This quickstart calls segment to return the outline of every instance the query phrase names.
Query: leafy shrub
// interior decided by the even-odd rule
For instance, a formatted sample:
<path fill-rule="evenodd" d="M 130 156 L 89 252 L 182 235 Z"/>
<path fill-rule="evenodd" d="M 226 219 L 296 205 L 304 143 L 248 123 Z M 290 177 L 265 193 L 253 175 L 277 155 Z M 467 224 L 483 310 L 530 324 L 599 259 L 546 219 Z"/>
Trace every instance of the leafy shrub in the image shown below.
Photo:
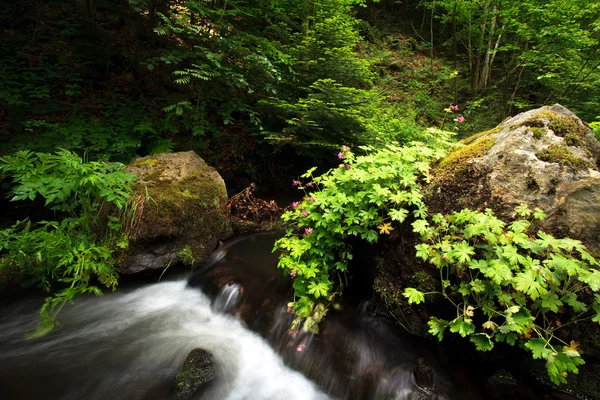
<path fill-rule="evenodd" d="M 72 300 L 76 295 L 88 293 L 101 294 L 100 289 L 94 285 L 95 280 L 109 289 L 116 289 L 118 275 L 114 265 L 114 252 L 127 246 L 127 238 L 124 232 L 127 217 L 131 215 L 131 187 L 134 177 L 122 171 L 125 166 L 117 163 L 85 162 L 74 153 L 62 149 L 57 154 L 37 153 L 22 151 L 0 158 L 0 173 L 13 179 L 13 185 L 9 193 L 12 201 L 31 200 L 42 197 L 48 210 L 63 218 L 56 221 L 42 221 L 38 223 L 19 221 L 11 227 L 0 231 L 0 268 L 18 266 L 24 275 L 30 277 L 52 295 L 46 299 L 41 311 L 42 320 L 35 335 L 43 335 L 56 325 L 56 317 L 66 302 Z"/>
<path fill-rule="evenodd" d="M 413 288 L 407 288 L 404 293 L 410 303 L 421 303 L 426 295 L 440 294 L 457 308 L 457 317 L 450 321 L 434 317 L 429 320 L 429 332 L 441 340 L 446 329 L 470 339 L 478 350 L 487 351 L 493 348 L 495 342 L 517 343 L 531 352 L 534 359 L 544 359 L 549 377 L 555 384 L 566 383 L 567 373 L 578 373 L 578 366 L 584 363 L 576 341 L 564 342 L 556 332 L 566 326 L 589 319 L 600 324 L 600 271 L 594 268 L 600 265 L 579 241 L 567 238 L 558 239 L 539 230 L 535 238 L 528 234 L 532 213 L 524 204 L 515 209 L 520 218 L 508 224 L 500 220 L 489 210 L 484 213 L 465 209 L 448 216 L 434 215 L 431 223 L 423 219 L 414 222 L 413 227 L 423 240 L 416 248 L 418 257 L 434 265 L 440 270 L 441 292 L 423 293 Z M 546 217 L 540 209 L 536 209 L 532 218 L 540 220 Z"/>
<path fill-rule="evenodd" d="M 393 229 L 392 222 L 401 223 L 411 217 L 423 218 L 427 211 L 422 199 L 420 182 L 427 179 L 430 161 L 444 154 L 444 146 L 428 147 L 420 143 L 414 143 L 409 147 L 401 147 L 391 144 L 378 151 L 372 151 L 367 155 L 356 157 L 345 145 L 338 156 L 342 164 L 320 176 L 313 176 L 314 167 L 301 177 L 306 181 L 294 181 L 295 185 L 306 192 L 306 196 L 302 201 L 293 203 L 294 210 L 284 213 L 282 218 L 293 226 L 274 246 L 282 252 L 277 266 L 294 279 L 293 285 L 295 300 L 290 304 L 298 317 L 294 325 L 299 326 L 300 319 L 305 319 L 303 329 L 316 332 L 318 322 L 344 286 L 348 261 L 352 259 L 352 248 L 344 241 L 351 236 L 359 237 L 371 243 L 377 242 L 380 234 L 389 234 Z M 436 143 L 446 143 L 447 137 L 441 134 Z"/>

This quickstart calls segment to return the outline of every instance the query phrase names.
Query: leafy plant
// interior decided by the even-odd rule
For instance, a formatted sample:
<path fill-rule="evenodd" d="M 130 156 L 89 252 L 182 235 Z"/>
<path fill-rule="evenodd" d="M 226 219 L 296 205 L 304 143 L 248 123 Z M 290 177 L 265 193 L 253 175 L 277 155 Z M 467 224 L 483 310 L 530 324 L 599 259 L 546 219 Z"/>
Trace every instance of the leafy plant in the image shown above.
<path fill-rule="evenodd" d="M 541 209 L 532 212 L 525 204 L 514 209 L 520 218 L 508 224 L 500 220 L 489 209 L 485 213 L 465 209 L 448 216 L 437 214 L 430 221 L 419 219 L 413 223 L 414 231 L 420 235 L 423 242 L 416 246 L 417 256 L 439 268 L 442 292 L 423 293 L 413 288 L 406 288 L 404 295 L 410 303 L 421 303 L 427 295 L 440 295 L 456 307 L 458 316 L 450 321 L 434 317 L 429 320 L 429 332 L 441 340 L 446 329 L 463 337 L 469 337 L 479 351 L 490 351 L 496 342 L 516 343 L 531 352 L 534 359 L 544 359 L 549 377 L 556 384 L 565 383 L 568 373 L 578 373 L 578 366 L 584 363 L 577 341 L 565 342 L 557 332 L 566 326 L 589 319 L 600 324 L 600 272 L 595 268 L 600 265 L 579 241 L 567 238 L 559 239 L 539 230 L 534 238 L 528 232 L 532 220 L 542 220 L 546 217 Z"/>
<path fill-rule="evenodd" d="M 66 303 L 77 295 L 89 293 L 102 294 L 94 281 L 113 290 L 117 287 L 118 274 L 114 266 L 114 253 L 128 246 L 126 231 L 132 228 L 132 214 L 135 210 L 132 204 L 131 185 L 134 178 L 123 171 L 124 165 L 116 163 L 84 162 L 77 154 L 62 150 L 55 154 L 37 153 L 22 151 L 0 158 L 0 174 L 12 178 L 13 184 L 9 193 L 12 201 L 34 200 L 39 197 L 45 200 L 45 206 L 61 219 L 34 223 L 27 220 L 18 222 L 11 227 L 0 231 L 0 268 L 17 265 L 24 275 L 33 279 L 44 290 L 53 293 L 46 300 L 40 312 L 42 319 L 34 336 L 43 335 L 56 326 L 56 317 Z"/>
<path fill-rule="evenodd" d="M 377 151 L 364 147 L 369 154 L 357 157 L 345 145 L 337 155 L 342 164 L 320 176 L 314 176 L 315 167 L 301 177 L 305 180 L 293 182 L 307 194 L 302 201 L 292 203 L 293 210 L 283 214 L 282 218 L 293 226 L 282 239 L 276 242 L 275 247 L 281 251 L 278 267 L 294 279 L 294 301 L 290 303 L 298 317 L 295 322 L 296 328 L 304 318 L 303 329 L 316 332 L 318 323 L 325 314 L 328 306 L 333 303 L 345 285 L 348 262 L 352 259 L 352 248 L 345 240 L 352 236 L 358 237 L 372 243 L 377 242 L 381 234 L 390 234 L 394 223 L 401 223 L 413 217 L 424 218 L 427 211 L 422 199 L 420 183 L 428 179 L 429 163 L 432 159 L 440 157 L 444 154 L 444 146 L 430 147 L 414 142 L 409 148 L 391 144 Z M 438 133 L 437 143 L 445 143 L 447 136 L 443 133 Z"/>

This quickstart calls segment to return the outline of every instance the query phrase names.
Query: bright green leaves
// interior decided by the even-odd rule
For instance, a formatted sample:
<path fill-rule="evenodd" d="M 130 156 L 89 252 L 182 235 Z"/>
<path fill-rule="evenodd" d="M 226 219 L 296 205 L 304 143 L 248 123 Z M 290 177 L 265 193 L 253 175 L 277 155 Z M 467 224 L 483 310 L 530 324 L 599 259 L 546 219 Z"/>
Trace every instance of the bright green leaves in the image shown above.
<path fill-rule="evenodd" d="M 401 147 L 389 145 L 375 152 L 371 151 L 367 155 L 356 157 L 345 145 L 338 156 L 345 161 L 340 168 L 333 169 L 320 176 L 313 176 L 314 168 L 302 176 L 303 182 L 297 181 L 296 185 L 306 192 L 306 198 L 293 204 L 293 210 L 285 213 L 282 217 L 292 227 L 283 238 L 276 242 L 275 247 L 282 252 L 277 266 L 295 279 L 293 286 L 296 297 L 303 301 L 295 306 L 297 314 L 304 313 L 319 302 L 328 303 L 341 291 L 348 260 L 352 259 L 351 249 L 344 241 L 351 236 L 356 236 L 370 243 L 378 242 L 380 236 L 393 234 L 395 224 L 404 222 L 410 215 L 423 217 L 426 212 L 418 182 L 425 179 L 431 157 L 443 154 L 418 144 L 411 147 Z M 409 291 L 409 302 L 423 302 L 424 294 L 417 291 Z M 467 248 L 457 248 L 458 256 L 463 259 L 474 251 Z M 313 321 L 318 324 L 319 319 L 315 317 Z"/>
<path fill-rule="evenodd" d="M 458 317 L 449 322 L 433 317 L 429 320 L 430 333 L 442 339 L 445 328 L 463 337 L 468 337 L 479 351 L 491 351 L 494 342 L 519 343 L 532 352 L 533 358 L 545 360 L 549 376 L 554 383 L 564 383 L 568 373 L 576 373 L 578 364 L 584 363 L 574 343 L 557 351 L 555 331 L 566 323 L 587 319 L 600 323 L 600 294 L 596 293 L 591 304 L 588 296 L 581 295 L 583 289 L 594 292 L 600 291 L 600 271 L 594 268 L 599 265 L 579 241 L 567 238 L 557 238 L 540 231 L 535 238 L 530 234 L 531 220 L 518 219 L 506 225 L 488 210 L 484 213 L 465 209 L 448 216 L 437 214 L 429 220 L 421 219 L 413 222 L 413 231 L 421 236 L 422 242 L 415 245 L 416 257 L 433 265 L 440 270 L 442 290 L 440 294 L 456 305 Z M 403 292 L 409 303 L 421 303 L 427 294 L 412 288 L 406 288 Z M 540 220 L 544 218 L 543 212 L 537 209 L 532 213 L 524 204 L 515 210 L 519 216 Z M 482 313 L 487 319 L 479 328 L 476 324 L 475 312 Z"/>
<path fill-rule="evenodd" d="M 449 324 L 451 332 L 460 334 L 463 337 L 469 336 L 475 332 L 475 325 L 473 324 L 471 319 L 459 317 L 453 320 Z"/>
<path fill-rule="evenodd" d="M 532 339 L 525 343 L 525 347 L 531 351 L 534 359 L 547 359 L 554 351 L 548 348 L 548 342 L 542 339 Z"/>
<path fill-rule="evenodd" d="M 547 340 L 539 338 L 530 340 L 525 343 L 525 348 L 531 351 L 534 359 L 541 359 L 546 360 L 546 368 L 551 381 L 556 384 L 567 383 L 566 378 L 569 372 L 576 374 L 578 373 L 578 366 L 585 363 L 577 349 L 578 345 L 574 340 L 569 346 L 564 346 L 562 351 L 557 351 Z"/>
<path fill-rule="evenodd" d="M 424 301 L 424 293 L 421 292 L 416 289 L 412 288 L 406 288 L 403 293 L 403 294 L 407 299 L 409 304 L 415 303 L 418 304 Z"/>
<path fill-rule="evenodd" d="M 440 342 L 443 338 L 443 333 L 446 328 L 449 324 L 449 322 L 445 320 L 436 318 L 437 317 L 431 317 L 428 323 L 429 327 L 430 327 L 428 331 L 431 335 L 436 336 Z"/>
<path fill-rule="evenodd" d="M 308 286 L 308 293 L 314 296 L 316 299 L 327 296 L 328 293 L 330 288 L 330 285 L 324 282 L 320 282 L 316 283 L 315 282 L 311 282 Z"/>
<path fill-rule="evenodd" d="M 521 291 L 529 295 L 532 300 L 537 300 L 541 294 L 546 294 L 547 290 L 538 282 L 537 276 L 535 271 L 531 270 L 527 270 L 516 275 L 513 281 L 513 286 L 517 291 Z"/>
<path fill-rule="evenodd" d="M 4 253 L 0 260 L 0 268 L 18 265 L 24 273 L 40 284 L 47 291 L 53 290 L 53 295 L 48 297 L 40 313 L 42 319 L 34 336 L 39 336 L 49 332 L 57 323 L 56 318 L 65 303 L 82 294 L 101 294 L 100 289 L 92 285 L 96 282 L 114 291 L 117 285 L 118 275 L 112 253 L 128 247 L 127 233 L 124 228 L 128 219 L 133 217 L 131 206 L 133 176 L 123 172 L 124 166 L 116 163 L 85 162 L 76 154 L 62 149 L 57 154 L 35 153 L 24 151 L 0 158 L 0 173 L 11 177 L 14 182 L 10 192 L 14 200 L 43 198 L 47 208 L 64 217 L 59 221 L 43 221 L 37 224 L 21 221 L 7 229 L 0 230 L 0 250 Z M 60 282 L 61 290 L 56 290 L 56 282 Z M 103 209 L 103 218 L 99 218 Z"/>
<path fill-rule="evenodd" d="M 480 351 L 489 351 L 493 349 L 494 345 L 489 335 L 481 333 L 477 333 L 479 334 L 474 334 L 470 336 L 470 341 L 475 344 L 477 350 Z"/>

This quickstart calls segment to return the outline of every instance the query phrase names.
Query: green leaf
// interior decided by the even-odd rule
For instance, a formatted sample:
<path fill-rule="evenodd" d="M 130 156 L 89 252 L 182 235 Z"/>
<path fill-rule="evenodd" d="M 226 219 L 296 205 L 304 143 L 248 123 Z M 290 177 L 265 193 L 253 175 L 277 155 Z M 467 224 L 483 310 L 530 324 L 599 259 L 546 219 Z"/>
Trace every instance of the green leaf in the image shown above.
<path fill-rule="evenodd" d="M 408 303 L 411 304 L 415 303 L 418 304 L 422 303 L 424 300 L 424 293 L 421 292 L 414 288 L 406 288 L 403 293 L 404 296 L 408 299 Z"/>
<path fill-rule="evenodd" d="M 519 273 L 514 277 L 513 281 L 513 285 L 516 290 L 526 293 L 531 297 L 531 299 L 535 300 L 542 295 L 547 293 L 547 290 L 536 280 L 536 276 L 534 270 L 528 270 L 528 271 Z"/>
<path fill-rule="evenodd" d="M 401 208 L 403 209 L 390 209 L 389 214 L 390 218 L 394 221 L 397 221 L 401 223 L 405 220 L 408 214 L 408 210 Z"/>
<path fill-rule="evenodd" d="M 326 297 L 329 291 L 329 286 L 327 283 L 323 282 L 311 282 L 308 286 L 308 293 L 313 295 L 315 298 Z"/>
<path fill-rule="evenodd" d="M 463 337 L 470 335 L 475 332 L 475 326 L 470 319 L 466 318 L 459 317 L 449 322 L 450 331 L 454 333 L 459 333 Z"/>
<path fill-rule="evenodd" d="M 559 299 L 558 295 L 554 293 L 549 293 L 540 296 L 542 307 L 556 313 L 558 312 L 559 306 L 560 308 L 563 304 Z"/>
<path fill-rule="evenodd" d="M 489 351 L 493 349 L 494 345 L 490 338 L 490 336 L 486 334 L 481 333 L 477 333 L 470 336 L 470 341 L 474 343 L 478 351 Z"/>
<path fill-rule="evenodd" d="M 443 338 L 443 335 L 444 331 L 448 325 L 448 321 L 434 317 L 431 317 L 430 321 L 428 322 L 429 328 L 428 332 L 432 335 L 437 337 L 440 342 Z"/>
<path fill-rule="evenodd" d="M 525 348 L 529 349 L 532 353 L 534 359 L 547 359 L 554 352 L 548 348 L 548 342 L 542 339 L 529 339 L 525 344 Z"/>
<path fill-rule="evenodd" d="M 513 210 L 520 216 L 523 217 L 527 217 L 531 215 L 531 211 L 527 205 L 528 204 L 522 203 Z"/>

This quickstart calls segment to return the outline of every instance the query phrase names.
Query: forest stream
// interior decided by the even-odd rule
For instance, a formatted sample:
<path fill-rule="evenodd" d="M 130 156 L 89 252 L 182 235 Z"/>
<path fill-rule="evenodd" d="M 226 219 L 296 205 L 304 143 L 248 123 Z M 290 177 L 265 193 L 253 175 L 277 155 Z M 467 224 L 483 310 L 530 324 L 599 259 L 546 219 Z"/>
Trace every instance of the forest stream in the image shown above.
<path fill-rule="evenodd" d="M 369 311 L 368 303 L 347 306 L 344 311 L 330 314 L 318 335 L 288 331 L 292 316 L 286 310 L 286 296 L 290 281 L 275 270 L 276 255 L 270 253 L 275 236 L 262 234 L 231 241 L 226 255 L 201 273 L 191 276 L 170 276 L 166 281 L 150 284 L 125 285 L 118 292 L 95 298 L 79 299 L 62 313 L 60 328 L 40 340 L 29 340 L 25 337 L 34 330 L 37 322 L 40 299 L 20 300 L 18 304 L 3 305 L 0 316 L 0 398 L 8 399 L 176 399 L 173 389 L 174 378 L 192 349 L 204 349 L 214 356 L 215 378 L 198 389 L 192 398 L 199 399 L 388 399 L 477 399 L 504 398 L 500 386 L 491 396 L 475 385 L 475 369 L 450 360 L 438 347 L 398 332 L 392 325 Z M 565 394 L 551 393 L 537 388 L 531 392 L 539 399 L 568 399 Z"/>

